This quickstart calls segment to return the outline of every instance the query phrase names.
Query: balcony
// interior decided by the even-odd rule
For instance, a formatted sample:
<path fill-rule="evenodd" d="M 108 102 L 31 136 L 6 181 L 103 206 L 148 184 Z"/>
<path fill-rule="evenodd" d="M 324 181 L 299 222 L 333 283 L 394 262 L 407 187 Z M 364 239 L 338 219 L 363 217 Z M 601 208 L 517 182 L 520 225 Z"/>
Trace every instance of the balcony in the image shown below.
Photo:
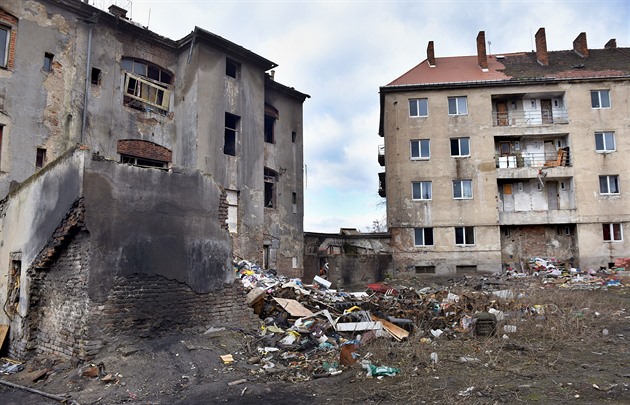
<path fill-rule="evenodd" d="M 382 173 L 378 173 L 379 179 L 379 188 L 378 192 L 379 196 L 383 197 L 384 199 L 386 196 L 386 179 L 385 172 L 380 172 Z"/>
<path fill-rule="evenodd" d="M 566 167 L 571 166 L 569 147 L 559 149 L 555 152 L 542 152 L 540 153 L 524 152 L 518 154 L 514 154 L 499 156 L 495 156 L 495 162 L 496 168 L 502 169 L 513 168 L 535 168 L 558 167 Z"/>
<path fill-rule="evenodd" d="M 547 110 L 527 111 L 518 110 L 510 111 L 493 111 L 492 116 L 493 126 L 517 126 L 522 127 L 537 126 L 559 124 L 569 124 L 567 110 L 563 108 L 555 108 Z"/>
<path fill-rule="evenodd" d="M 384 145 L 379 145 L 378 148 L 378 162 L 380 165 L 381 166 L 385 166 L 385 149 Z"/>

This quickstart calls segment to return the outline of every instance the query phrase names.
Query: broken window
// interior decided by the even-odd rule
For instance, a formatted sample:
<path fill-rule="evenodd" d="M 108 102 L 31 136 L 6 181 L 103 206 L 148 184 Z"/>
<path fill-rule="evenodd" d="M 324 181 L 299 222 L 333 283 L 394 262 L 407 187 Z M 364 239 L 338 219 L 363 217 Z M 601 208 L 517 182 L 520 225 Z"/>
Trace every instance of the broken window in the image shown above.
<path fill-rule="evenodd" d="M 168 162 L 150 159 L 139 157 L 129 155 L 121 154 L 121 158 L 120 162 L 123 163 L 130 164 L 135 166 L 146 167 L 161 168 L 166 169 L 168 165 Z"/>
<path fill-rule="evenodd" d="M 455 227 L 455 244 L 460 246 L 469 245 L 474 245 L 475 243 L 474 227 Z"/>
<path fill-rule="evenodd" d="M 226 75 L 233 78 L 238 79 L 240 75 L 240 64 L 228 58 L 226 58 Z"/>
<path fill-rule="evenodd" d="M 432 200 L 432 181 L 421 181 L 419 182 L 412 182 L 412 200 Z"/>
<path fill-rule="evenodd" d="M 461 138 L 450 138 L 451 156 L 454 157 L 459 157 L 470 156 L 470 138 L 466 137 Z"/>
<path fill-rule="evenodd" d="M 428 98 L 421 98 L 419 99 L 409 99 L 409 117 L 424 117 L 428 116 Z"/>
<path fill-rule="evenodd" d="M 93 67 L 91 70 L 91 84 L 93 85 L 97 85 L 97 86 L 101 84 L 101 70 L 97 68 Z"/>
<path fill-rule="evenodd" d="M 467 115 L 467 96 L 460 96 L 458 97 L 448 97 L 448 115 Z"/>
<path fill-rule="evenodd" d="M 615 141 L 614 132 L 595 132 L 596 152 L 615 152 Z"/>
<path fill-rule="evenodd" d="M 44 59 L 43 70 L 46 72 L 51 72 L 52 70 L 54 54 L 46 52 L 45 55 Z"/>
<path fill-rule="evenodd" d="M 240 117 L 226 112 L 225 115 L 225 125 L 224 142 L 224 146 L 223 150 L 226 155 L 236 156 L 236 150 L 238 127 Z"/>
<path fill-rule="evenodd" d="M 609 90 L 592 90 L 591 95 L 592 109 L 597 109 L 610 108 L 611 106 Z"/>
<path fill-rule="evenodd" d="M 433 246 L 434 243 L 433 238 L 433 228 L 428 227 L 426 228 L 414 228 L 414 246 Z"/>
<path fill-rule="evenodd" d="M 10 28 L 4 26 L 0 26 L 0 67 L 8 67 L 9 57 L 9 48 L 11 37 L 11 32 Z"/>
<path fill-rule="evenodd" d="M 226 196 L 228 207 L 228 213 L 226 221 L 228 225 L 228 229 L 230 233 L 238 233 L 238 190 L 226 190 Z"/>
<path fill-rule="evenodd" d="M 603 231 L 603 240 L 609 242 L 613 241 L 618 242 L 623 240 L 623 234 L 622 227 L 620 223 L 602 223 Z"/>
<path fill-rule="evenodd" d="M 453 199 L 473 199 L 472 184 L 472 180 L 453 180 Z"/>
<path fill-rule="evenodd" d="M 39 169 L 43 167 L 46 163 L 46 149 L 41 148 L 37 148 L 36 151 L 36 160 L 35 165 L 36 169 Z"/>
<path fill-rule="evenodd" d="M 296 142 L 297 134 L 295 131 L 292 131 L 292 142 L 294 143 Z"/>
<path fill-rule="evenodd" d="M 430 143 L 429 139 L 421 139 L 419 140 L 410 140 L 411 152 L 411 160 L 418 159 L 430 159 Z"/>
<path fill-rule="evenodd" d="M 600 194 L 620 194 L 619 187 L 619 182 L 618 175 L 606 175 L 602 176 L 599 176 Z"/>
<path fill-rule="evenodd" d="M 264 141 L 268 143 L 274 143 L 274 134 L 275 118 L 272 117 L 268 115 L 265 115 L 264 120 Z"/>
<path fill-rule="evenodd" d="M 293 192 L 292 195 L 292 203 L 293 213 L 296 214 L 297 214 L 297 193 Z"/>
<path fill-rule="evenodd" d="M 277 172 L 274 171 L 268 168 L 264 168 L 264 207 L 269 208 L 275 208 L 276 204 L 276 192 Z"/>
<path fill-rule="evenodd" d="M 121 64 L 122 68 L 126 70 L 124 86 L 125 91 L 124 104 L 130 107 L 144 111 L 165 114 L 169 111 L 171 92 L 169 88 L 172 81 L 172 75 L 168 72 L 158 66 L 134 59 L 124 58 Z"/>

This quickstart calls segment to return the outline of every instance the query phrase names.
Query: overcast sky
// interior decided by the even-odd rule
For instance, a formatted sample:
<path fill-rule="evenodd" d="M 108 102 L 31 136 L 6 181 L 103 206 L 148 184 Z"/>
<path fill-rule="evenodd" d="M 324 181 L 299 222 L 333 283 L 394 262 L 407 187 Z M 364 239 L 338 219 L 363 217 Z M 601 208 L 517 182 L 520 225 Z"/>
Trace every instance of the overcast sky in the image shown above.
<path fill-rule="evenodd" d="M 378 135 L 379 109 L 379 87 L 389 83 L 425 59 L 428 41 L 434 40 L 436 57 L 476 54 L 476 35 L 483 29 L 492 54 L 534 50 L 533 36 L 540 26 L 546 28 L 548 51 L 572 49 L 572 42 L 580 32 L 586 32 L 589 48 L 602 48 L 610 38 L 616 38 L 619 47 L 628 47 L 630 42 L 630 0 L 593 0 L 543 1 L 539 0 L 475 1 L 294 1 L 132 0 L 130 10 L 133 20 L 166 37 L 180 39 L 198 26 L 223 37 L 277 63 L 275 80 L 310 95 L 304 105 L 304 161 L 307 168 L 304 229 L 313 232 L 338 232 L 340 227 L 351 227 L 366 231 L 374 219 L 384 220 L 385 210 L 378 193 L 378 172 L 383 170 L 377 163 L 377 147 L 384 142 Z M 129 4 L 129 0 L 90 0 L 90 4 L 115 3 L 123 7 Z"/>

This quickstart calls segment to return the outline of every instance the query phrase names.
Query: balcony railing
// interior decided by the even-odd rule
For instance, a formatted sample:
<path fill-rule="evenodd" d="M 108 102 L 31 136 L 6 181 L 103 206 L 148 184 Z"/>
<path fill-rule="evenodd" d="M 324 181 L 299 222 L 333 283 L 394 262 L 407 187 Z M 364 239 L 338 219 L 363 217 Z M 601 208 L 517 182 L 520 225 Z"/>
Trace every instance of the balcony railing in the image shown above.
<path fill-rule="evenodd" d="M 378 148 L 378 161 L 381 166 L 385 166 L 385 149 L 384 145 L 379 145 Z"/>
<path fill-rule="evenodd" d="M 535 168 L 548 167 L 571 166 L 569 147 L 559 149 L 557 152 L 541 153 L 529 153 L 525 152 L 517 155 L 495 156 L 495 161 L 496 167 L 501 169 L 506 168 L 517 168 L 530 167 Z"/>
<path fill-rule="evenodd" d="M 532 126 L 558 124 L 568 124 L 568 115 L 566 109 L 554 109 L 552 110 L 520 111 L 508 111 L 504 112 L 492 111 L 493 126 Z"/>

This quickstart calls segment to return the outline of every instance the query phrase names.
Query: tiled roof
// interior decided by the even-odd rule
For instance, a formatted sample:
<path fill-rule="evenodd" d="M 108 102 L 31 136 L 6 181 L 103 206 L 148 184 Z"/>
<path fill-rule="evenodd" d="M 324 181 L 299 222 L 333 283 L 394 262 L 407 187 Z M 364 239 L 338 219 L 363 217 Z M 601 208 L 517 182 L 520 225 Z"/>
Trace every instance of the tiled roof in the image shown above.
<path fill-rule="evenodd" d="M 399 86 L 494 81 L 506 81 L 530 79 L 559 79 L 626 76 L 630 76 L 630 48 L 615 48 L 613 49 L 589 49 L 589 57 L 582 57 L 572 50 L 548 52 L 549 66 L 544 66 L 538 63 L 535 52 L 513 53 L 500 56 L 492 55 L 488 56 L 488 71 L 484 73 L 478 63 L 477 56 L 467 56 L 435 58 L 435 67 L 430 67 L 426 60 L 410 70 L 386 86 Z"/>

